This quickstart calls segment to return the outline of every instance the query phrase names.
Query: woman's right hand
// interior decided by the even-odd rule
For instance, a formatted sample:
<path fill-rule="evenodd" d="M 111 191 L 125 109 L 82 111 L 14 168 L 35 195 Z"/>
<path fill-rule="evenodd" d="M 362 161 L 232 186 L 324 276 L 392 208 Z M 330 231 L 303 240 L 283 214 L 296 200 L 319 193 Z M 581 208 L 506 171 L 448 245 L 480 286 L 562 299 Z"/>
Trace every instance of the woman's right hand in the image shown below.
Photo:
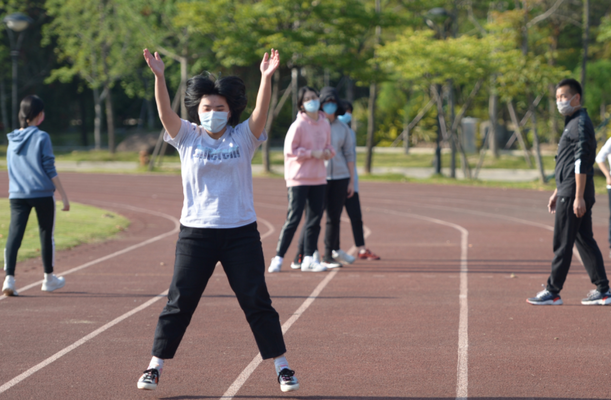
<path fill-rule="evenodd" d="M 154 57 L 148 49 L 144 49 L 143 54 L 146 61 L 148 65 L 156 77 L 163 77 L 165 67 L 164 63 L 158 53 L 159 52 L 155 52 Z"/>

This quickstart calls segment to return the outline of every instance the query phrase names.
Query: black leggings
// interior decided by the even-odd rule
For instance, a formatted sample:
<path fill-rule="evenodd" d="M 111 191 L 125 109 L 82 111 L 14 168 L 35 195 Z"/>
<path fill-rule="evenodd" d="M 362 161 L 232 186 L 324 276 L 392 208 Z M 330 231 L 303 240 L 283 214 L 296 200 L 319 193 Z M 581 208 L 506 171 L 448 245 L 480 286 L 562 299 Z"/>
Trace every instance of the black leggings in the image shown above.
<path fill-rule="evenodd" d="M 14 276 L 18 252 L 21 245 L 29 217 L 32 207 L 36 212 L 38 221 L 42 260 L 45 273 L 52 273 L 54 264 L 54 255 L 55 251 L 54 240 L 55 202 L 53 196 L 49 197 L 24 199 L 10 199 L 11 217 L 8 236 L 5 251 L 5 269 L 6 275 Z"/>
<path fill-rule="evenodd" d="M 176 255 L 173 276 L 168 295 L 168 302 L 159 317 L 154 340 L 152 355 L 164 359 L 173 358 L 217 263 L 220 262 L 254 335 L 257 345 L 263 359 L 278 357 L 286 352 L 279 316 L 273 307 L 265 282 L 265 263 L 259 234 L 256 222 L 245 226 L 231 229 L 191 228 L 182 226 L 176 248 Z"/>

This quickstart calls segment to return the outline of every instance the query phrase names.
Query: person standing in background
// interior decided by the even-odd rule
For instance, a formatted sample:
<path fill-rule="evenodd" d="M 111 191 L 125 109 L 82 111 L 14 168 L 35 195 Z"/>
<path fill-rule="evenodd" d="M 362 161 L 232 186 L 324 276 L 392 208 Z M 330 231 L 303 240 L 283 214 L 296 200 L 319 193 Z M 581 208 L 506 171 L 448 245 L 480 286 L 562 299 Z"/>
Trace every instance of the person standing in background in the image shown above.
<path fill-rule="evenodd" d="M 598 153 L 595 160 L 606 179 L 606 186 L 609 198 L 610 217 L 609 218 L 609 229 L 608 238 L 609 246 L 611 249 L 611 173 L 609 167 L 611 164 L 611 138 L 609 138 Z M 611 250 L 609 256 L 611 259 Z"/>
<path fill-rule="evenodd" d="M 55 215 L 55 204 L 54 193 L 57 188 L 62 198 L 63 204 L 62 211 L 69 211 L 70 205 L 67 197 L 55 168 L 55 159 L 49 134 L 37 128 L 45 120 L 44 103 L 37 95 L 28 95 L 21 101 L 19 113 L 20 128 L 8 134 L 7 163 L 9 178 L 9 197 L 11 212 L 11 218 L 5 252 L 5 263 L 4 267 L 6 275 L 2 289 L 4 296 L 18 296 L 14 277 L 18 251 L 21 245 L 31 210 L 35 209 L 37 215 L 41 245 L 41 253 L 44 270 L 44 279 L 40 290 L 50 292 L 62 288 L 65 284 L 65 279 L 54 275 L 55 247 L 54 237 Z"/>
<path fill-rule="evenodd" d="M 276 251 L 276 255 L 272 260 L 268 269 L 270 273 L 279 272 L 285 255 L 297 229 L 303 213 L 306 209 L 306 221 L 301 237 L 304 241 L 303 248 L 298 258 L 290 265 L 294 269 L 300 269 L 305 272 L 326 272 L 326 267 L 322 266 L 313 256 L 316 249 L 320 231 L 320 223 L 324 209 L 324 201 L 327 182 L 326 177 L 325 161 L 334 156 L 336 152 L 331 145 L 331 132 L 329 124 L 323 113 L 319 111 L 320 105 L 318 92 L 311 87 L 305 86 L 298 91 L 298 104 L 299 112 L 296 119 L 290 127 L 285 138 L 284 151 L 285 178 L 288 191 L 288 207 L 286 220 L 281 230 Z"/>
<path fill-rule="evenodd" d="M 345 204 L 345 208 L 350 220 L 355 244 L 358 250 L 357 257 L 363 260 L 380 260 L 380 257 L 365 247 L 365 242 L 359 193 L 358 176 L 356 168 L 356 161 L 355 159 L 354 178 L 354 194 L 346 199 Z M 338 120 L 344 123 L 349 127 L 353 139 L 355 155 L 356 153 L 356 134 L 351 128 L 351 124 L 353 108 L 352 104 L 347 101 L 342 101 L 341 104 L 346 113 L 342 115 L 338 115 Z M 342 250 L 339 250 L 333 254 L 334 260 L 349 264 L 354 263 L 354 257 L 347 254 Z"/>
<path fill-rule="evenodd" d="M 563 305 L 559 293 L 562 289 L 570 268 L 573 254 L 573 246 L 576 245 L 586 270 L 596 289 L 591 290 L 581 302 L 585 305 L 611 305 L 611 295 L 601 252 L 593 236 L 592 223 L 592 208 L 595 202 L 595 194 L 593 176 L 593 165 L 595 160 L 596 140 L 593 126 L 586 109 L 581 108 L 582 92 L 580 83 L 573 79 L 566 79 L 557 84 L 556 95 L 558 111 L 565 116 L 565 128 L 558 145 L 556 160 L 555 176 L 557 188 L 549 199 L 548 206 L 549 213 L 555 214 L 553 245 L 554 256 L 551 267 L 551 273 L 545 289 L 532 298 L 527 298 L 527 302 L 534 305 Z"/>

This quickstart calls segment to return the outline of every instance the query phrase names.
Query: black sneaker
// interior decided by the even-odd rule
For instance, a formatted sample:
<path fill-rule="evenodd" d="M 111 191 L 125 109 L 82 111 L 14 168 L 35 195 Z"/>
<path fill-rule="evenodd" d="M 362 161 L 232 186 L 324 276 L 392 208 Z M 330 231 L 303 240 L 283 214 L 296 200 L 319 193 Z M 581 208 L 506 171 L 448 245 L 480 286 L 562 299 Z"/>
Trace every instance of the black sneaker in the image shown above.
<path fill-rule="evenodd" d="M 605 294 L 595 289 L 588 293 L 586 298 L 580 302 L 584 305 L 607 305 L 611 304 L 611 294 L 608 290 Z"/>
<path fill-rule="evenodd" d="M 542 290 L 544 291 L 539 292 L 536 296 L 532 298 L 528 298 L 526 301 L 531 304 L 536 305 L 562 305 L 563 303 L 561 298 L 559 294 L 555 294 L 550 292 L 546 289 Z"/>
<path fill-rule="evenodd" d="M 283 368 L 280 372 L 278 376 L 278 381 L 280 385 L 280 388 L 282 392 L 296 391 L 299 387 L 298 379 L 294 376 L 295 372 L 287 368 Z"/>
<path fill-rule="evenodd" d="M 145 371 L 138 381 L 137 384 L 138 389 L 153 390 L 157 387 L 159 379 L 159 372 L 156 368 L 152 368 Z"/>

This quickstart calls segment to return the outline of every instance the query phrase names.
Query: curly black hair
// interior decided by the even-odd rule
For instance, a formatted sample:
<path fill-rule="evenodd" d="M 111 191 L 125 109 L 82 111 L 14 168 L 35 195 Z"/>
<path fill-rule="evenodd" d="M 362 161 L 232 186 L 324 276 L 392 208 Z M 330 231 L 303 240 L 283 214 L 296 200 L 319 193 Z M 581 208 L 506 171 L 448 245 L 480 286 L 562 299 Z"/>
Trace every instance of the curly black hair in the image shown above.
<path fill-rule="evenodd" d="M 185 104 L 190 121 L 200 124 L 198 112 L 199 105 L 203 96 L 208 95 L 218 95 L 224 97 L 228 104 L 231 114 L 227 124 L 234 126 L 239 123 L 241 114 L 244 110 L 247 104 L 246 90 L 245 85 L 242 79 L 236 76 L 229 76 L 214 81 L 209 77 L 198 75 L 188 79 L 185 97 Z"/>

